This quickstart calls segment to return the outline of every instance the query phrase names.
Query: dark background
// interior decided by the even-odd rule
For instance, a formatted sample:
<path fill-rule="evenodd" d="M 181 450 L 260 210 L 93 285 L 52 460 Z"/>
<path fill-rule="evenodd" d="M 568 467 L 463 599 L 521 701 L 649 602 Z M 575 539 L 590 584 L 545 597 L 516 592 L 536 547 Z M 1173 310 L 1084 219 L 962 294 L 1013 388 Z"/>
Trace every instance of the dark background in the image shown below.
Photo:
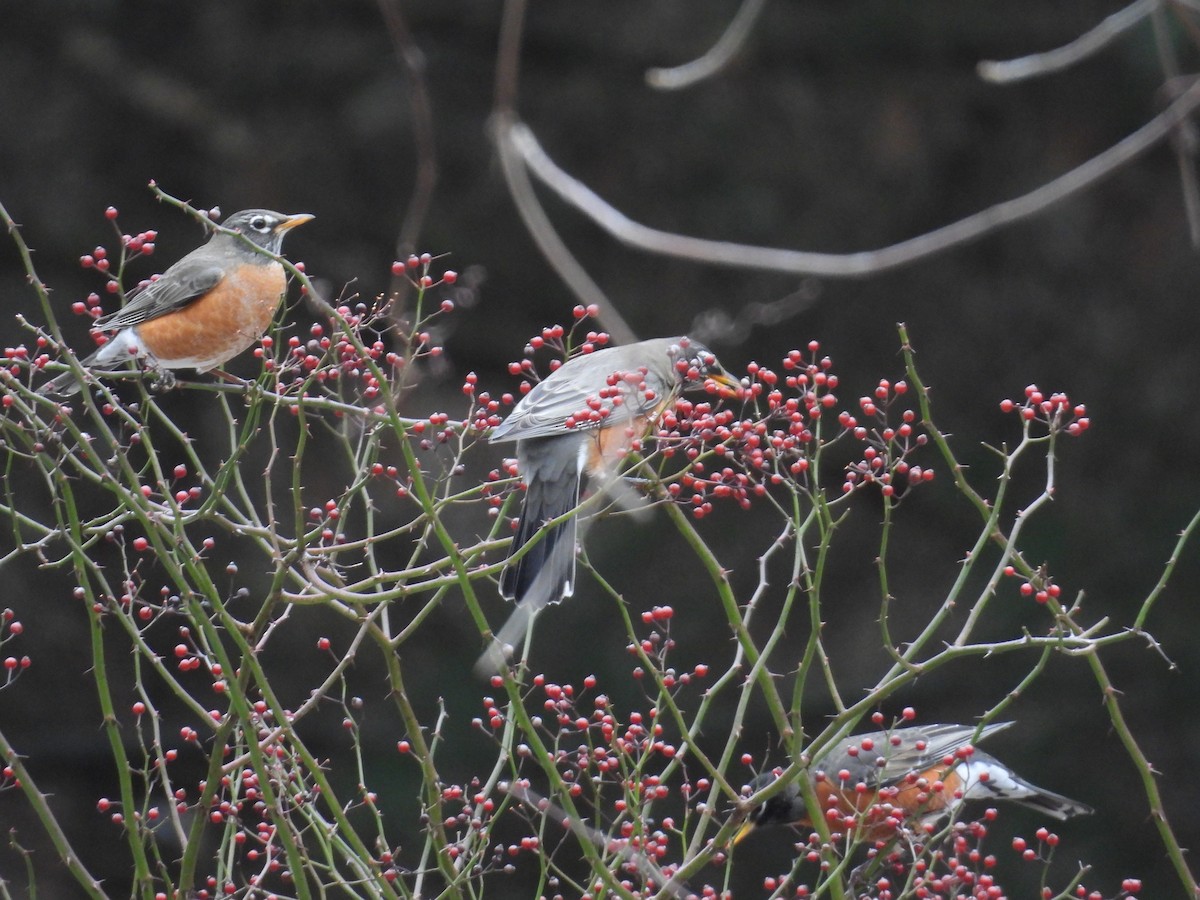
<path fill-rule="evenodd" d="M 645 86 L 646 68 L 688 61 L 711 45 L 737 7 L 732 1 L 561 2 L 532 4 L 525 31 L 518 109 L 559 163 L 637 221 L 698 237 L 840 253 L 888 245 L 1030 190 L 1107 148 L 1162 108 L 1161 73 L 1148 23 L 1074 70 L 1011 87 L 988 86 L 973 75 L 977 60 L 1018 56 L 1064 44 L 1120 7 L 1113 3 L 773 2 L 735 65 L 691 90 L 662 94 Z M 1062 448 L 1058 499 L 1027 537 L 1028 559 L 1048 561 L 1068 596 L 1085 589 L 1089 616 L 1128 625 L 1200 500 L 1195 412 L 1198 258 L 1189 244 L 1175 155 L 1164 145 L 1083 196 L 970 245 L 869 280 L 819 282 L 659 259 L 617 245 L 574 212 L 548 199 L 551 215 L 566 241 L 640 337 L 685 333 L 700 314 L 809 292 L 813 299 L 783 321 L 710 343 L 732 370 L 818 339 L 837 364 L 845 402 L 902 373 L 895 322 L 907 322 L 940 422 L 965 458 L 989 471 L 978 445 L 1018 436 L 997 405 L 1032 381 L 1087 403 L 1093 430 Z M 349 282 L 366 297 L 388 289 L 397 233 L 413 189 L 415 160 L 408 79 L 373 3 L 222 3 L 191 7 L 141 2 L 10 6 L 0 40 L 0 199 L 18 222 L 63 310 L 97 286 L 75 260 L 113 235 L 102 210 L 118 205 L 125 230 L 160 230 L 156 272 L 196 244 L 198 231 L 179 214 L 155 203 L 145 185 L 153 177 L 171 194 L 229 213 L 250 205 L 316 213 L 317 220 L 289 238 L 288 253 L 335 292 Z M 440 177 L 418 249 L 447 254 L 472 290 L 445 332 L 446 365 L 426 372 L 409 412 L 451 407 L 467 369 L 497 391 L 512 387 L 504 366 L 544 324 L 568 320 L 575 301 L 539 255 L 511 205 L 488 134 L 500 6 L 421 0 L 401 5 L 427 67 Z M 1020 722 L 991 747 L 1035 781 L 1097 806 L 1099 815 L 1062 826 L 1061 876 L 1079 859 L 1097 866 L 1085 882 L 1112 895 L 1125 874 L 1144 878 L 1147 897 L 1180 896 L 1139 789 L 1082 663 L 1060 659 L 1010 711 Z M 121 842 L 93 807 L 111 777 L 89 677 L 81 663 L 86 633 L 81 614 L 42 575 L 10 565 L 2 601 L 26 621 L 35 668 L 0 703 L 3 726 L 50 787 L 74 834 L 87 834 L 88 862 L 120 883 L 102 859 Z M 1138 642 L 1105 653 L 1128 718 L 1158 771 L 1168 813 L 1184 846 L 1200 843 L 1195 590 L 1198 555 L 1190 546 L 1148 624 L 1178 671 Z M 712 600 L 688 561 L 652 544 L 646 526 L 600 523 L 590 556 L 638 610 L 665 601 L 679 609 L 680 666 L 712 652 Z M 944 473 L 903 507 L 891 578 L 899 622 L 924 622 L 952 582 L 977 526 Z M 877 507 L 862 501 L 838 555 L 826 634 L 844 692 L 851 699 L 887 665 L 876 638 L 877 588 L 873 560 Z M 539 661 L 550 678 L 577 682 L 592 670 L 629 681 L 619 622 L 589 586 L 544 619 Z M 1014 687 L 1028 659 L 965 663 L 921 680 L 896 703 L 916 706 L 923 721 L 970 721 Z M 445 609 L 445 645 L 422 649 L 458 725 L 477 713 L 482 687 L 462 676 L 479 647 Z M 704 528 L 741 589 L 753 584 L 759 518 L 725 509 Z M 745 846 L 735 868 L 745 894 L 787 865 L 792 836 L 782 830 Z M 4 343 L 26 340 L 12 314 L 39 315 L 10 243 L 0 243 Z M 1007 834 L 1032 831 L 1037 818 L 1011 812 L 991 850 L 1008 859 Z M 747 746 L 761 756 L 774 746 L 764 718 L 747 723 Z M 666 574 L 639 581 L 651 552 L 669 557 Z M 0 797 L 0 825 L 20 821 L 19 806 L 15 796 Z M 20 880 L 14 857 L 0 854 L 0 877 Z M 86 346 L 84 323 L 66 316 L 78 346 Z M 1039 621 L 1025 609 L 1012 609 L 1012 622 Z M 1175 35 L 1187 64 L 1186 30 Z"/>

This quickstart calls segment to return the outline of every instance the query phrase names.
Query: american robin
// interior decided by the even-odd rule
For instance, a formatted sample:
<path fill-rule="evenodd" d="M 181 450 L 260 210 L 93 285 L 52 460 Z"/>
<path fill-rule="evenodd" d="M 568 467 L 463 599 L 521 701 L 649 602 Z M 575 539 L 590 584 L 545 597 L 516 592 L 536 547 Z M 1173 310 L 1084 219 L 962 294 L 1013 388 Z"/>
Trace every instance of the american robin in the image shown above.
<path fill-rule="evenodd" d="M 1059 820 L 1093 812 L 1088 806 L 1025 781 L 992 756 L 974 749 L 970 742 L 977 729 L 969 725 L 932 725 L 920 727 L 909 727 L 852 736 L 812 764 L 814 787 L 823 812 L 832 808 L 844 816 L 857 815 L 866 835 L 874 840 L 891 837 L 904 823 L 929 823 L 953 813 L 967 800 L 1011 800 Z M 736 844 L 755 828 L 779 823 L 811 828 L 812 819 L 797 784 L 792 783 L 754 810 L 732 842 Z M 749 785 L 756 793 L 778 778 L 774 772 L 758 775 Z M 980 741 L 1012 725 L 1013 721 L 986 725 L 980 734 Z"/>
<path fill-rule="evenodd" d="M 575 515 L 546 531 L 541 540 L 516 560 L 512 559 L 547 522 L 568 515 L 578 504 L 582 474 L 605 476 L 681 390 L 703 389 L 708 381 L 723 395 L 738 396 L 741 384 L 726 372 L 708 348 L 685 337 L 654 339 L 575 356 L 530 390 L 490 436 L 491 443 L 516 441 L 517 465 L 527 487 L 519 523 L 510 548 L 510 561 L 500 576 L 500 593 L 509 600 L 533 599 L 540 605 L 570 597 L 574 590 L 577 528 Z"/>
<path fill-rule="evenodd" d="M 139 292 L 120 310 L 95 321 L 92 332 L 112 332 L 102 346 L 80 363 L 86 368 L 111 372 L 135 357 L 157 372 L 188 367 L 204 372 L 215 368 L 249 348 L 268 328 L 287 286 L 283 266 L 254 247 L 278 256 L 286 232 L 314 218 L 308 214 L 287 215 L 267 210 L 249 209 L 230 215 L 221 226 L 237 234 L 215 231 L 207 243 L 187 254 Z M 41 387 L 43 394 L 70 395 L 81 389 L 74 372 L 65 372 Z"/>

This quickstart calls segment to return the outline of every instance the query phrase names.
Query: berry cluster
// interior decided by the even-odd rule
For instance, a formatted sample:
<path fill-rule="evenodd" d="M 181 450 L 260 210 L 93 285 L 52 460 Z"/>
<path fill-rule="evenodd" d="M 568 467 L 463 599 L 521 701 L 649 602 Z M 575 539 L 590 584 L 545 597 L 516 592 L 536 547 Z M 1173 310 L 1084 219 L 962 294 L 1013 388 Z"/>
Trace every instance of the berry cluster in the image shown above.
<path fill-rule="evenodd" d="M 120 244 L 119 250 L 114 258 L 106 246 L 98 245 L 91 252 L 81 255 L 79 263 L 82 268 L 95 270 L 105 277 L 104 291 L 111 296 L 125 292 L 122 281 L 127 264 L 136 258 L 154 255 L 158 232 L 152 229 L 133 234 L 121 232 L 118 222 L 119 211 L 110 205 L 105 212 L 105 218 L 112 222 Z M 87 315 L 94 319 L 101 315 L 99 295 L 91 293 L 85 302 L 75 302 L 71 310 L 78 315 Z M 139 283 L 138 288 L 145 287 L 153 278 Z"/>
<path fill-rule="evenodd" d="M 0 648 L 24 634 L 24 625 L 17 619 L 14 611 L 10 608 L 5 608 L 0 614 Z M 20 674 L 31 666 L 32 662 L 30 656 L 24 655 L 20 657 L 9 655 L 3 657 L 2 662 L 4 669 L 4 683 L 1 687 L 9 686 Z"/>
<path fill-rule="evenodd" d="M 436 276 L 431 272 L 433 257 L 427 253 L 393 265 L 393 272 L 404 276 L 416 290 L 414 324 L 397 323 L 392 299 L 379 298 L 373 303 L 344 303 L 337 306 L 334 328 L 317 322 L 309 326 L 307 339 L 293 333 L 276 355 L 276 337 L 266 334 L 254 354 L 263 360 L 265 370 L 273 374 L 282 393 L 310 396 L 332 393 L 338 385 L 354 385 L 367 403 L 378 400 L 383 392 L 403 388 L 408 368 L 418 360 L 439 358 L 444 351 L 434 338 L 433 328 L 436 318 L 453 313 L 456 304 L 446 297 L 433 312 L 424 312 L 428 290 L 457 283 L 457 273 L 449 269 Z M 374 413 L 383 414 L 384 406 L 375 406 Z"/>
<path fill-rule="evenodd" d="M 881 378 L 872 396 L 860 397 L 859 404 L 862 420 L 845 411 L 839 415 L 839 422 L 857 440 L 866 444 L 862 459 L 848 466 L 843 490 L 849 492 L 858 485 L 878 484 L 883 496 L 895 496 L 897 476 L 904 478 L 908 486 L 912 487 L 931 481 L 934 476 L 933 470 L 909 464 L 909 456 L 927 443 L 927 435 L 915 432 L 916 413 L 912 408 L 900 407 L 898 422 L 893 422 L 889 416 L 908 393 L 907 383 L 901 380 L 893 384 Z"/>
<path fill-rule="evenodd" d="M 648 629 L 628 647 L 637 660 L 630 673 L 646 690 L 647 707 L 622 713 L 594 676 L 586 676 L 578 686 L 554 681 L 540 674 L 532 676 L 522 698 L 532 732 L 512 750 L 519 767 L 514 779 L 497 786 L 502 795 L 519 800 L 512 810 L 527 823 L 527 831 L 518 831 L 502 846 L 511 863 L 528 856 L 530 863 L 545 866 L 550 859 L 578 857 L 578 852 L 564 853 L 572 840 L 572 815 L 559 804 L 568 800 L 587 827 L 592 845 L 625 890 L 647 897 L 675 875 L 680 862 L 672 857 L 698 816 L 714 828 L 717 823 L 705 801 L 713 786 L 710 778 L 687 775 L 687 749 L 673 733 L 672 719 L 665 714 L 663 703 L 686 703 L 682 691 L 705 680 L 709 666 L 700 662 L 680 674 L 666 664 L 674 644 L 668 630 L 675 613 L 669 606 L 655 606 L 634 619 Z M 491 696 L 483 698 L 483 714 L 472 721 L 473 726 L 498 743 L 523 714 L 510 710 Z M 545 780 L 531 764 L 544 751 L 554 762 L 561 801 L 549 800 L 538 792 L 555 794 L 533 785 Z M 476 794 L 453 823 L 460 829 L 471 824 L 470 813 L 478 819 L 486 797 Z M 553 890 L 573 868 L 560 862 L 564 869 L 550 871 L 547 882 Z M 704 852 L 716 863 L 727 862 L 727 853 L 709 844 Z M 597 896 L 607 895 L 609 885 L 591 885 Z M 491 686 L 502 689 L 505 679 L 495 675 Z M 703 894 L 713 897 L 718 889 L 706 884 Z M 502 823 L 492 822 L 490 827 L 497 832 Z"/>
<path fill-rule="evenodd" d="M 1006 399 L 1000 402 L 1000 409 L 1006 413 L 1016 413 L 1024 423 L 1041 423 L 1050 433 L 1063 432 L 1071 436 L 1079 436 L 1090 427 L 1090 420 L 1083 404 L 1072 404 L 1067 394 L 1055 391 L 1048 396 L 1033 383 L 1025 388 L 1023 400 L 1017 401 Z"/>

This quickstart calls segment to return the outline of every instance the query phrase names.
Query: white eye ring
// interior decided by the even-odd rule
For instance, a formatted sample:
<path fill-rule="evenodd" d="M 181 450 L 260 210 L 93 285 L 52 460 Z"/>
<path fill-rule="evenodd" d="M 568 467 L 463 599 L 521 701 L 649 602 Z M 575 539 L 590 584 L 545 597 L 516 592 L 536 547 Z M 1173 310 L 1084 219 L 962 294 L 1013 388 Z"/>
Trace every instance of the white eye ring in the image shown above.
<path fill-rule="evenodd" d="M 269 230 L 269 225 L 267 217 L 259 215 L 253 218 L 250 223 L 251 228 L 260 232 L 265 232 Z"/>

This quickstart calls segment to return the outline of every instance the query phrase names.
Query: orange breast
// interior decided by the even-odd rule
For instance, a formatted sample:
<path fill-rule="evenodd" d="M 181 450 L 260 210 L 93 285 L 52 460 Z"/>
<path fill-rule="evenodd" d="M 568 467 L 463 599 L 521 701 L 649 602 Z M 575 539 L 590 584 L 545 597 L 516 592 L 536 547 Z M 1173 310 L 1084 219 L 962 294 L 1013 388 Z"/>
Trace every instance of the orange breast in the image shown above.
<path fill-rule="evenodd" d="M 593 429 L 590 436 L 587 471 L 594 476 L 602 476 L 609 473 L 613 467 L 629 450 L 634 441 L 643 437 L 646 433 L 649 419 L 643 415 L 614 426 Z"/>
<path fill-rule="evenodd" d="M 864 829 L 867 837 L 873 840 L 885 840 L 895 835 L 897 827 L 886 820 L 895 817 L 909 823 L 937 813 L 956 801 L 956 793 L 962 786 L 961 781 L 954 769 L 938 766 L 921 773 L 915 773 L 896 784 L 874 791 L 857 792 L 852 787 L 845 789 L 827 778 L 814 786 L 823 811 L 835 807 L 843 815 L 859 815 L 859 828 Z M 796 824 L 811 828 L 811 821 L 807 817 Z"/>
<path fill-rule="evenodd" d="M 284 269 L 278 262 L 244 264 L 234 277 L 227 277 L 214 289 L 181 309 L 136 325 L 139 341 L 162 366 L 169 368 L 195 368 L 202 371 L 218 366 L 249 348 L 267 331 L 286 288 Z"/>

